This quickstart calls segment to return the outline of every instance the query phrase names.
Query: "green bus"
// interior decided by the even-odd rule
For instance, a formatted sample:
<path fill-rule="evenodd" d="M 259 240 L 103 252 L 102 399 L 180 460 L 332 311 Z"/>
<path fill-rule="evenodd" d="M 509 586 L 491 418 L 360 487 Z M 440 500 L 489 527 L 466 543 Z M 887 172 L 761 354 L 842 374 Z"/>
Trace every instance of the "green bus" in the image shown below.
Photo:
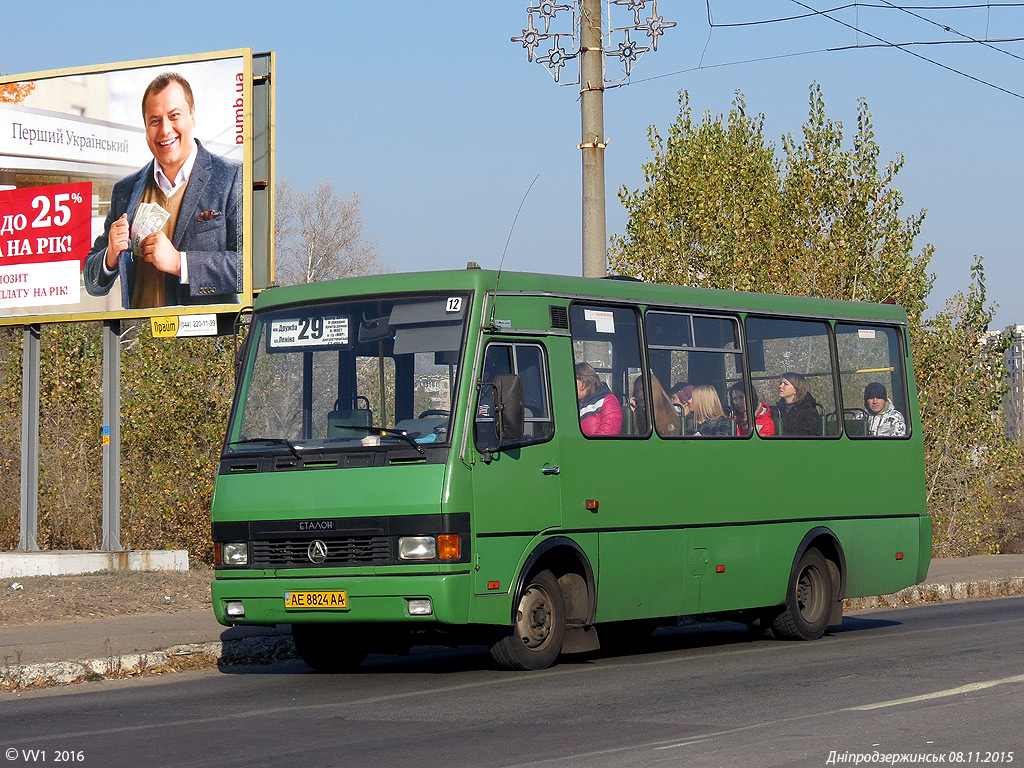
<path fill-rule="evenodd" d="M 814 639 L 841 621 L 843 598 L 891 593 L 924 580 L 931 557 L 931 522 L 925 504 L 922 438 L 905 312 L 897 306 L 647 284 L 637 281 L 467 270 L 382 275 L 267 290 L 259 296 L 239 365 L 237 389 L 211 504 L 216 567 L 212 590 L 216 618 L 224 625 L 291 625 L 298 654 L 320 672 L 351 669 L 370 652 L 403 652 L 413 644 L 486 643 L 498 664 L 509 669 L 544 669 L 564 653 L 587 652 L 693 614 L 729 618 L 779 638 Z"/>

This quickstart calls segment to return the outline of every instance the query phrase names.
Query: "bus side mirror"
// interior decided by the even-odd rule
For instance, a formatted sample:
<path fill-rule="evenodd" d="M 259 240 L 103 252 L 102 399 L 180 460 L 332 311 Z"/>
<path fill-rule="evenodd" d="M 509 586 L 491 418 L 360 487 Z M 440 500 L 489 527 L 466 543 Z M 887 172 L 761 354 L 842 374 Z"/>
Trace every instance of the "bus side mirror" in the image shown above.
<path fill-rule="evenodd" d="M 521 440 L 524 434 L 524 398 L 521 378 L 514 374 L 500 374 L 494 377 L 493 385 L 494 389 L 495 425 L 499 442 L 499 446 Z"/>

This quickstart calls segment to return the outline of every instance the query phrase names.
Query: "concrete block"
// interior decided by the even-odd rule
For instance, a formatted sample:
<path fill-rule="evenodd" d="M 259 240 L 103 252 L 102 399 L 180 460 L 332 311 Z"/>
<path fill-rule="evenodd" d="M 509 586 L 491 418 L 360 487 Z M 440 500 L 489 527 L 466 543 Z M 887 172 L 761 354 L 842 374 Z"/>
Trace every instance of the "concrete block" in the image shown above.
<path fill-rule="evenodd" d="M 134 570 L 157 571 L 162 570 L 187 571 L 189 567 L 188 552 L 184 550 L 123 550 L 114 552 L 88 551 L 22 551 L 0 552 L 0 579 L 40 576 L 72 575 L 111 570 Z"/>

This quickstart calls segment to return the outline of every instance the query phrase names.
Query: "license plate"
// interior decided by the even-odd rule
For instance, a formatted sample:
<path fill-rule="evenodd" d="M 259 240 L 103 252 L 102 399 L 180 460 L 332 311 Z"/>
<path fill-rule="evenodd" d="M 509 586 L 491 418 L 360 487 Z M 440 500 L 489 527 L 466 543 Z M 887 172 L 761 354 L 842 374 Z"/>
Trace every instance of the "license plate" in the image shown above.
<path fill-rule="evenodd" d="M 285 609 L 348 609 L 347 593 L 343 591 L 293 591 L 284 593 Z"/>

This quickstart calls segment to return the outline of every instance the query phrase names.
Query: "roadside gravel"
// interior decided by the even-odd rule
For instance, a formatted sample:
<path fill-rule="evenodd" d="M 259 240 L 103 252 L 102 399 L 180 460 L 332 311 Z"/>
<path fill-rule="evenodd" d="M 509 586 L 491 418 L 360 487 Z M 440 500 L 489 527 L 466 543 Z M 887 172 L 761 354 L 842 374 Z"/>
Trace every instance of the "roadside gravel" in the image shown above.
<path fill-rule="evenodd" d="M 211 567 L 183 571 L 112 571 L 78 575 L 44 576 L 5 579 L 0 584 L 0 625 L 19 625 L 45 621 L 145 613 L 158 613 L 211 607 L 210 585 L 213 575 Z"/>

